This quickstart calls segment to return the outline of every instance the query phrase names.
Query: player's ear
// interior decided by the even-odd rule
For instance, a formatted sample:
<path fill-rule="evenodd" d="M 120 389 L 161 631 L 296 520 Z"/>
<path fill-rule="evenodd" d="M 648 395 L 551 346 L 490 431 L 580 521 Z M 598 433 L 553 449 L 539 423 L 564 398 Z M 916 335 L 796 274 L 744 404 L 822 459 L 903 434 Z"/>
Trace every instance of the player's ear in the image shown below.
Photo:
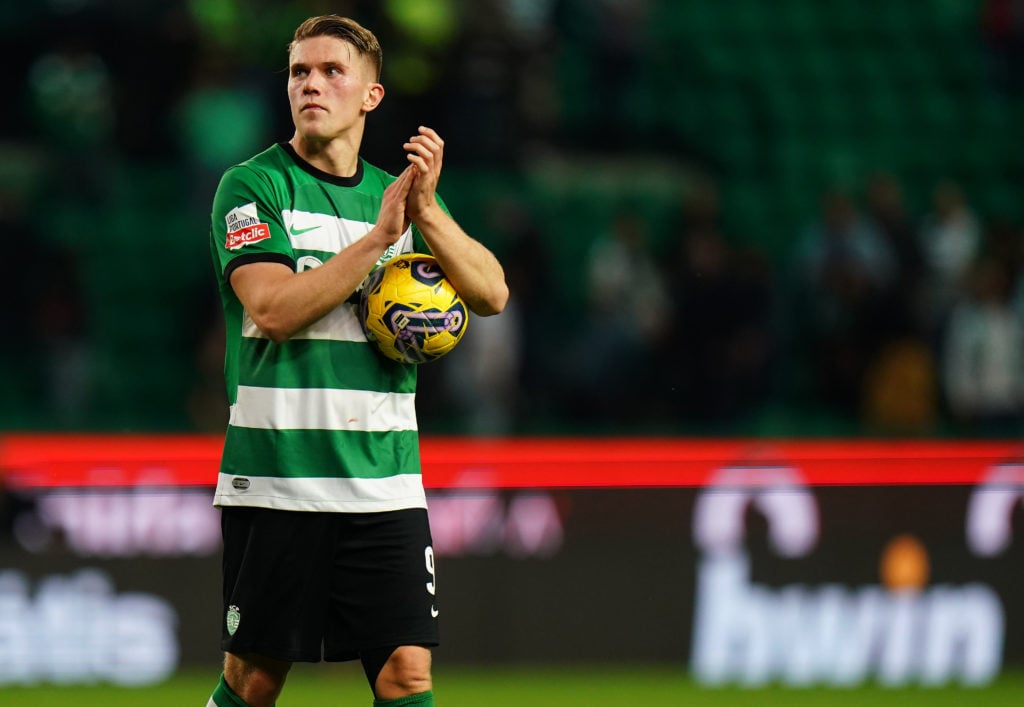
<path fill-rule="evenodd" d="M 380 83 L 370 83 L 368 87 L 366 96 L 362 108 L 364 112 L 369 112 L 373 110 L 379 105 L 383 98 L 385 93 L 384 88 Z"/>

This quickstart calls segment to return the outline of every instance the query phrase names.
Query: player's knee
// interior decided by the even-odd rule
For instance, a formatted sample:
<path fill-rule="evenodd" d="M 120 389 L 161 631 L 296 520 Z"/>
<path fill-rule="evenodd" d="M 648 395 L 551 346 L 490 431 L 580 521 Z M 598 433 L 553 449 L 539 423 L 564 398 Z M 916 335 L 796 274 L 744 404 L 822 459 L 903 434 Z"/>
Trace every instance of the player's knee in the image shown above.
<path fill-rule="evenodd" d="M 426 692 L 432 690 L 431 665 L 431 655 L 429 649 L 418 646 L 403 646 L 394 650 L 377 677 L 375 691 L 379 699 L 392 699 Z"/>
<path fill-rule="evenodd" d="M 291 663 L 252 654 L 238 655 L 227 653 L 225 657 L 224 672 L 225 680 L 232 691 L 252 707 L 260 707 L 273 704 L 282 691 Z"/>

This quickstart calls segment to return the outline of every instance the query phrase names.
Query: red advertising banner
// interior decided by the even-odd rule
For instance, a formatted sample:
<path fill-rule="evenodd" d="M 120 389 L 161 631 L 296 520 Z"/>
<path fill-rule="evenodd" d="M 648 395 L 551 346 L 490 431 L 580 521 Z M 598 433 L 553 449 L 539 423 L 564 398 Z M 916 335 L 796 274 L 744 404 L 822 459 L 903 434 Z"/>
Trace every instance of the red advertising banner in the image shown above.
<path fill-rule="evenodd" d="M 812 486 L 958 485 L 979 483 L 994 464 L 1017 464 L 1024 456 L 1024 444 L 1014 441 L 930 441 L 729 439 L 711 440 L 664 438 L 481 438 L 429 436 L 422 439 L 422 459 L 425 485 L 432 489 L 465 488 L 626 488 L 704 487 L 722 466 L 767 469 L 780 466 L 799 468 L 804 482 Z M 216 482 L 222 437 L 198 435 L 107 435 L 11 434 L 0 436 L 0 482 L 9 488 L 175 486 L 210 486 Z"/>

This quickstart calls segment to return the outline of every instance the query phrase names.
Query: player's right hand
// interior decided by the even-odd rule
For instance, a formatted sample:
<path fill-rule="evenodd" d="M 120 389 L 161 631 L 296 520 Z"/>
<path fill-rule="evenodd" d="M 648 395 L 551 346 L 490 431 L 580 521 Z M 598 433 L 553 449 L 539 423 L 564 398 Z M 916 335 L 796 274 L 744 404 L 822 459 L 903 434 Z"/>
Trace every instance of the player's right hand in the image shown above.
<path fill-rule="evenodd" d="M 416 168 L 410 164 L 399 176 L 396 180 L 385 189 L 375 229 L 385 246 L 395 243 L 409 227 L 410 221 L 406 213 L 406 201 L 416 175 Z"/>

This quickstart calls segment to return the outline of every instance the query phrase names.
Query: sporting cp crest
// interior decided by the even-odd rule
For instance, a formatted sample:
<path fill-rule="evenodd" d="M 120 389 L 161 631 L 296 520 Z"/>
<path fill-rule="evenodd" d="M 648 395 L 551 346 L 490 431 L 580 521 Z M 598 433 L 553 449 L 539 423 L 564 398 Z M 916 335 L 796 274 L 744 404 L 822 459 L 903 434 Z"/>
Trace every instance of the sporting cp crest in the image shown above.
<path fill-rule="evenodd" d="M 233 636 L 237 630 L 240 622 L 240 611 L 238 607 L 234 605 L 230 605 L 226 614 L 226 627 L 229 634 Z"/>

